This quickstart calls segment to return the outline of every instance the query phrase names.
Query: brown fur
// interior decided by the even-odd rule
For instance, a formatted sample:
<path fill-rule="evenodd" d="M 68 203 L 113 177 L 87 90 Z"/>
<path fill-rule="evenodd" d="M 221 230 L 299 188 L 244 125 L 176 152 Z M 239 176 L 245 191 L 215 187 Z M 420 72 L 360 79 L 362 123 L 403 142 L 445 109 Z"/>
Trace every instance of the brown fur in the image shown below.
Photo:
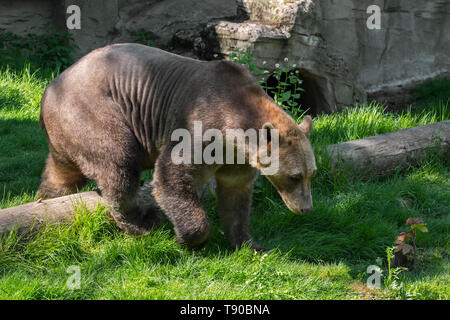
<path fill-rule="evenodd" d="M 311 119 L 306 118 L 300 127 L 266 95 L 244 67 L 230 62 L 203 62 L 178 56 L 156 49 L 134 44 L 120 44 L 93 51 L 59 76 L 48 86 L 42 99 L 40 125 L 46 130 L 50 151 L 39 192 L 44 197 L 54 197 L 74 192 L 83 186 L 87 179 L 95 179 L 104 198 L 115 208 L 110 213 L 121 229 L 134 234 L 143 234 L 158 224 L 163 212 L 173 223 L 178 241 L 192 247 L 203 247 L 210 235 L 210 223 L 197 194 L 197 189 L 214 176 L 217 182 L 218 212 L 225 233 L 232 247 L 240 247 L 244 242 L 258 250 L 264 249 L 253 242 L 249 234 L 249 220 L 253 183 L 260 166 L 206 164 L 174 165 L 171 160 L 171 151 L 176 143 L 170 140 L 171 133 L 178 128 L 185 128 L 192 131 L 193 121 L 202 120 L 204 130 L 215 128 L 223 131 L 234 128 L 260 130 L 267 121 L 280 131 L 280 172 L 268 178 L 275 186 L 290 209 L 298 213 L 312 210 L 310 180 L 316 171 L 313 153 L 308 138 L 311 128 Z M 136 200 L 141 171 L 155 168 L 152 190 L 146 190 L 154 205 L 145 206 Z"/>

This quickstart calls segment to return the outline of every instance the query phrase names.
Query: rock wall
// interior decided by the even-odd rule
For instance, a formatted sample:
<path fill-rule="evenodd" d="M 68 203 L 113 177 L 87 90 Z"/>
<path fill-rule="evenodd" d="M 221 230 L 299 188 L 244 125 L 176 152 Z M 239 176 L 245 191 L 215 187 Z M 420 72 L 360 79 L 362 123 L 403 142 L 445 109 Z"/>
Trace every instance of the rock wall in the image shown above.
<path fill-rule="evenodd" d="M 116 34 L 115 26 L 119 17 L 119 1 L 115 0 L 97 0 L 93 1 L 83 0 L 60 0 L 62 4 L 60 8 L 60 17 L 67 17 L 66 10 L 69 5 L 76 5 L 80 7 L 81 13 L 81 29 L 69 31 L 74 35 L 75 40 L 80 48 L 77 56 L 81 56 L 95 49 L 106 45 L 112 42 L 113 35 Z M 65 27 L 66 22 L 64 18 L 60 23 L 62 27 Z"/>
<path fill-rule="evenodd" d="M 450 72 L 450 1 L 446 0 L 305 0 L 294 1 L 276 0 L 239 0 L 240 7 L 250 15 L 248 20 L 240 22 L 230 22 L 210 23 L 209 28 L 213 29 L 219 40 L 221 52 L 225 53 L 235 46 L 245 46 L 247 42 L 251 43 L 253 55 L 257 57 L 261 67 L 269 68 L 286 57 L 301 70 L 304 77 L 306 104 L 314 110 L 331 112 L 345 105 L 365 101 L 367 94 L 375 95 L 378 93 L 409 85 L 414 82 Z M 368 18 L 367 7 L 374 4 L 381 8 L 381 29 L 368 30 L 366 23 Z M 261 61 L 269 61 L 268 66 L 262 66 Z"/>
<path fill-rule="evenodd" d="M 388 87 L 406 84 L 412 81 L 425 79 L 450 70 L 450 0 L 416 0 L 412 1 L 404 0 L 342 0 L 340 1 L 320 1 L 320 7 L 318 15 L 321 33 L 329 46 L 339 56 L 343 58 L 351 73 L 355 75 L 356 81 L 368 92 L 372 92 Z M 373 4 L 379 5 L 381 9 L 381 30 L 370 30 L 364 28 L 368 15 L 365 8 Z"/>
<path fill-rule="evenodd" d="M 219 19 L 226 19 L 235 15 L 237 11 L 237 6 L 235 0 L 171 0 L 159 1 L 155 0 L 148 2 L 142 2 L 135 1 L 131 3 L 124 1 L 123 5 L 120 9 L 120 15 L 115 27 L 117 32 L 111 41 L 115 42 L 132 41 L 139 35 L 139 32 L 147 32 L 146 36 L 155 43 L 156 46 L 187 55 L 195 55 L 195 52 L 201 50 L 203 45 L 201 35 L 205 26 L 209 21 Z"/>
<path fill-rule="evenodd" d="M 304 93 L 302 95 L 302 105 L 314 112 L 333 112 L 343 106 L 366 101 L 366 94 L 363 88 L 356 80 L 355 74 L 350 71 L 344 57 L 337 54 L 334 48 L 329 46 L 328 41 L 322 32 L 321 18 L 322 10 L 319 1 L 247 0 L 239 0 L 241 9 L 249 14 L 249 18 L 244 21 L 231 22 L 227 21 L 211 22 L 208 26 L 211 34 L 215 34 L 220 45 L 219 51 L 225 54 L 234 47 L 245 47 L 250 43 L 252 55 L 258 58 L 259 67 L 267 70 L 272 71 L 277 63 L 282 63 L 287 57 L 289 68 L 299 70 L 303 78 Z"/>
<path fill-rule="evenodd" d="M 0 29 L 4 29 L 16 33 L 23 33 L 33 27 L 34 28 L 33 32 L 40 32 L 39 27 L 46 23 L 51 23 L 53 20 L 52 0 L 44 0 L 40 1 L 26 0 L 17 1 L 13 0 L 0 0 Z"/>
<path fill-rule="evenodd" d="M 303 104 L 315 111 L 333 112 L 343 106 L 365 101 L 368 94 L 374 94 L 450 71 L 450 0 L 224 0 L 56 0 L 20 0 L 12 1 L 0 0 L 0 27 L 15 32 L 23 32 L 28 26 L 37 26 L 49 21 L 56 25 L 65 27 L 66 8 L 73 3 L 81 7 L 81 30 L 71 30 L 80 48 L 80 56 L 95 48 L 111 43 L 141 40 L 173 52 L 203 59 L 226 58 L 229 51 L 236 47 L 249 48 L 260 67 L 272 72 L 276 63 L 282 63 L 287 56 L 291 68 L 299 70 L 304 79 Z M 374 4 L 381 8 L 381 30 L 369 30 L 365 24 L 369 15 L 366 11 L 367 7 Z"/>

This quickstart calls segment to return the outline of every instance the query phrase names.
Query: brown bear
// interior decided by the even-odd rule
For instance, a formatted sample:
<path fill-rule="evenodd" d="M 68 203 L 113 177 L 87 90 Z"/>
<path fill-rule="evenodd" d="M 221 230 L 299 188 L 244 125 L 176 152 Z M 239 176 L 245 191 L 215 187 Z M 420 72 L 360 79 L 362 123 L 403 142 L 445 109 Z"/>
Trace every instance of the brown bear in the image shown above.
<path fill-rule="evenodd" d="M 194 122 L 201 121 L 203 130 L 249 129 L 276 128 L 279 139 L 279 170 L 267 177 L 276 188 L 289 209 L 296 213 L 309 212 L 313 209 L 310 182 L 316 171 L 314 155 L 309 140 L 313 120 L 307 116 L 299 126 L 272 100 L 243 66 L 228 61 L 200 61 L 137 44 L 116 44 L 92 51 L 62 73 L 45 89 L 41 104 L 40 126 L 46 130 L 49 152 L 39 192 L 42 197 L 54 197 L 74 192 L 83 187 L 89 178 L 96 182 L 104 198 L 112 204 L 111 215 L 121 229 L 134 234 L 145 233 L 159 222 L 159 212 L 164 212 L 173 224 L 178 241 L 193 248 L 203 246 L 210 236 L 210 224 L 196 191 L 211 178 L 215 178 L 220 222 L 232 247 L 236 248 L 245 243 L 258 250 L 264 249 L 253 242 L 249 233 L 249 219 L 254 179 L 259 169 L 263 170 L 266 164 L 251 162 L 245 150 L 245 163 L 188 163 L 174 164 L 171 153 L 177 144 L 172 138 L 173 131 L 182 127 L 192 133 Z M 157 206 L 144 207 L 136 201 L 142 170 L 153 169 L 152 193 Z M 270 150 L 272 141 L 270 134 L 260 140 Z"/>

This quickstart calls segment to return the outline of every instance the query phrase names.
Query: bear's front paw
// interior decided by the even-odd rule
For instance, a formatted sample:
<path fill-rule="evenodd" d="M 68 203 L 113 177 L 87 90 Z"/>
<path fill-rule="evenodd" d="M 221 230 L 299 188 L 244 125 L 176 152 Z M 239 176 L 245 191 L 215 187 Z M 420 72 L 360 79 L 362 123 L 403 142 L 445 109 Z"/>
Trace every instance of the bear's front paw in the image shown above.
<path fill-rule="evenodd" d="M 250 239 L 249 240 L 243 241 L 238 244 L 235 245 L 231 244 L 231 245 L 234 249 L 238 249 L 244 246 L 248 247 L 249 248 L 258 252 L 266 252 L 270 250 L 270 249 L 264 247 L 257 244 L 254 240 Z"/>
<path fill-rule="evenodd" d="M 161 224 L 162 219 L 162 215 L 158 212 L 154 212 L 153 210 L 136 208 L 134 210 L 130 211 L 125 214 L 122 214 L 118 211 L 114 210 L 110 210 L 109 213 L 110 216 L 115 222 L 119 228 L 127 233 L 135 235 L 144 235 L 156 228 Z"/>
<path fill-rule="evenodd" d="M 208 221 L 205 220 L 202 224 L 200 224 L 195 228 L 184 226 L 180 227 L 179 225 L 176 231 L 177 235 L 177 242 L 188 247 L 192 249 L 201 249 L 206 243 L 209 239 L 211 232 L 211 227 Z"/>
<path fill-rule="evenodd" d="M 148 229 L 139 226 L 135 224 L 131 223 L 125 219 L 121 213 L 115 210 L 108 210 L 108 213 L 109 217 L 113 219 L 116 224 L 119 228 L 129 234 L 136 235 L 143 235 L 147 233 Z"/>
<path fill-rule="evenodd" d="M 261 252 L 266 252 L 270 250 L 271 249 L 269 249 L 265 247 L 261 246 L 252 240 L 251 240 L 247 242 L 250 248 L 256 251 Z"/>

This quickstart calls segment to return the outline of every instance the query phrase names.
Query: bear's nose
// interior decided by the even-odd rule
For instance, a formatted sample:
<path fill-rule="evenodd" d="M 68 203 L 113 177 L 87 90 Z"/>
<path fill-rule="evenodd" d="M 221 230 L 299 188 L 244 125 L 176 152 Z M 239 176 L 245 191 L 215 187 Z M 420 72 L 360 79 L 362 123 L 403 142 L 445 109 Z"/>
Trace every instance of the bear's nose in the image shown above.
<path fill-rule="evenodd" d="M 310 207 L 302 208 L 301 211 L 303 213 L 308 213 L 313 211 L 313 207 L 312 206 Z"/>

